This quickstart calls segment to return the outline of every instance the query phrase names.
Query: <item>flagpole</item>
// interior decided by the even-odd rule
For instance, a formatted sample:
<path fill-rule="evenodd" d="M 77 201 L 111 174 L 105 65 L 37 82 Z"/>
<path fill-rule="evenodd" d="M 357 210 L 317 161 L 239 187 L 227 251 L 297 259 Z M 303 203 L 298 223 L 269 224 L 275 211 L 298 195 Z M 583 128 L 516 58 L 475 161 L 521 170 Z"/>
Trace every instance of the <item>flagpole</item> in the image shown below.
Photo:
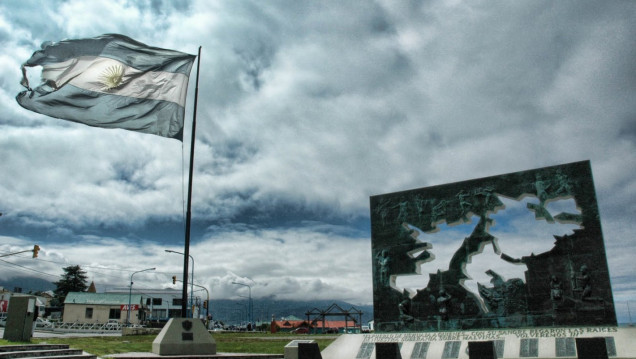
<path fill-rule="evenodd" d="M 191 216 L 191 204 L 192 194 L 193 172 L 195 139 L 197 106 L 198 97 L 199 74 L 201 51 L 201 46 L 199 46 L 197 60 L 197 68 L 195 92 L 191 137 L 191 147 L 190 154 L 189 175 L 187 205 L 186 220 L 184 254 L 183 287 L 182 294 L 182 318 L 187 318 L 188 278 L 188 267 L 190 255 L 189 256 Z"/>

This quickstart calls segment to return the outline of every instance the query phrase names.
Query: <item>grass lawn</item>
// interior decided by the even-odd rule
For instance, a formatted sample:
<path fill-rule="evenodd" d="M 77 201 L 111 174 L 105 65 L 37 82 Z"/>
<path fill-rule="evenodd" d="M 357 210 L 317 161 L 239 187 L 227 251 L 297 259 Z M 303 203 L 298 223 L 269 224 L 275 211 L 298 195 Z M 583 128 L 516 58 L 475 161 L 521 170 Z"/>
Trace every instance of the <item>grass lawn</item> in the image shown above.
<path fill-rule="evenodd" d="M 212 335 L 217 345 L 217 352 L 234 353 L 253 353 L 284 354 L 284 346 L 294 339 L 311 339 L 317 342 L 321 351 L 335 340 L 335 335 L 292 335 L 288 333 L 224 333 L 216 332 Z M 157 335 L 141 335 L 139 336 L 119 336 L 115 337 L 107 336 L 64 338 L 32 338 L 31 344 L 68 344 L 71 348 L 81 349 L 92 354 L 105 358 L 111 354 L 130 352 L 152 352 L 152 343 Z M 20 344 L 0 339 L 0 345 Z"/>

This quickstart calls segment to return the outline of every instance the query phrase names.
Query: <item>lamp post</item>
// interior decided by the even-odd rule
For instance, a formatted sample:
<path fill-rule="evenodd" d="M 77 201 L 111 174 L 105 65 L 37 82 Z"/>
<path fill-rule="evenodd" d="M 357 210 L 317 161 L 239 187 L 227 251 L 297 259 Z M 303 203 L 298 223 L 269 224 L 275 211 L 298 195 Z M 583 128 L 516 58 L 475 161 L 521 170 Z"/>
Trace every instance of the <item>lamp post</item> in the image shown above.
<path fill-rule="evenodd" d="M 188 254 L 189 258 L 192 260 L 191 281 L 191 288 L 190 293 L 191 291 L 190 298 L 190 307 L 192 311 L 193 297 L 193 292 L 194 272 L 194 259 L 192 255 Z M 170 253 L 174 253 L 184 255 L 186 255 L 182 252 L 180 252 L 166 249 L 165 252 Z M 183 316 L 187 314 L 188 313 L 183 313 L 182 316 L 186 317 L 188 316 Z M 193 317 L 193 313 L 191 314 L 192 316 L 190 317 Z"/>
<path fill-rule="evenodd" d="M 253 325 L 252 321 L 253 317 L 252 308 L 251 286 L 247 284 L 236 282 L 232 282 L 232 284 L 244 286 L 248 287 L 249 291 L 249 300 L 248 304 L 249 304 L 248 314 L 249 318 L 248 319 L 250 323 L 250 325 L 253 329 Z"/>
<path fill-rule="evenodd" d="M 200 285 L 193 284 L 193 285 L 203 289 L 206 291 L 207 295 L 207 299 L 206 316 L 206 323 L 210 324 L 209 323 L 208 318 L 209 314 L 210 298 L 208 289 Z M 182 282 L 182 281 L 174 279 L 176 280 L 174 281 Z M 207 328 L 207 325 L 206 326 Z"/>
<path fill-rule="evenodd" d="M 130 321 L 131 303 L 132 290 L 133 282 L 133 278 L 134 274 L 147 271 L 155 270 L 156 269 L 154 266 L 153 268 L 149 268 L 138 271 L 132 273 L 130 279 L 129 298 L 127 314 L 127 325 L 130 325 Z"/>
<path fill-rule="evenodd" d="M 209 295 L 209 291 L 205 287 L 198 285 L 194 285 L 205 290 L 207 295 L 207 303 L 205 307 L 206 311 L 206 318 L 205 316 L 206 322 L 206 328 L 210 329 L 209 328 L 209 318 L 208 320 L 209 315 L 210 299 Z"/>
<path fill-rule="evenodd" d="M 236 302 L 235 304 L 242 307 L 245 311 L 246 317 L 242 317 L 243 311 L 242 309 L 239 309 L 239 328 L 244 323 L 243 319 L 247 319 L 248 323 L 249 321 L 249 311 L 248 306 L 241 302 Z M 247 326 L 246 324 L 246 328 L 247 330 Z"/>

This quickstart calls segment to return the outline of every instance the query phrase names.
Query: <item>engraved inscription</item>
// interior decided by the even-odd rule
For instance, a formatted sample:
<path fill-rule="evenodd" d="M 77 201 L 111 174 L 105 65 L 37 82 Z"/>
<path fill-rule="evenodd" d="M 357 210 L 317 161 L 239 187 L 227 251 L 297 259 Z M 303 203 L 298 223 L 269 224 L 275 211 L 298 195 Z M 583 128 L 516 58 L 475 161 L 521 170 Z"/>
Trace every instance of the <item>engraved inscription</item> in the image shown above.
<path fill-rule="evenodd" d="M 461 341 L 447 341 L 444 346 L 443 354 L 441 358 L 446 359 L 458 358 L 460 347 L 461 345 Z"/>
<path fill-rule="evenodd" d="M 556 354 L 557 357 L 569 357 L 576 356 L 575 339 L 571 337 L 567 338 L 555 338 Z"/>
<path fill-rule="evenodd" d="M 372 342 L 363 342 L 360 347 L 358 353 L 356 357 L 356 359 L 366 359 L 370 358 L 374 348 L 374 343 Z"/>
<path fill-rule="evenodd" d="M 609 357 L 615 357 L 617 356 L 615 342 L 614 337 L 605 337 L 607 352 Z"/>
<path fill-rule="evenodd" d="M 425 359 L 428 351 L 429 346 L 429 342 L 416 342 L 413 349 L 411 356 L 411 359 Z"/>
<path fill-rule="evenodd" d="M 531 338 L 574 338 L 593 333 L 615 333 L 619 330 L 615 327 L 581 327 L 577 328 L 547 328 L 525 329 L 511 329 L 455 332 L 448 332 L 400 333 L 369 334 L 364 336 L 363 342 L 373 343 L 380 342 L 421 342 L 462 340 L 467 341 L 482 341 L 486 340 L 503 341 L 508 336 L 513 336 L 520 339 Z M 614 338 L 608 337 L 612 340 Z"/>
<path fill-rule="evenodd" d="M 538 357 L 538 339 L 521 339 L 520 344 L 520 357 Z"/>

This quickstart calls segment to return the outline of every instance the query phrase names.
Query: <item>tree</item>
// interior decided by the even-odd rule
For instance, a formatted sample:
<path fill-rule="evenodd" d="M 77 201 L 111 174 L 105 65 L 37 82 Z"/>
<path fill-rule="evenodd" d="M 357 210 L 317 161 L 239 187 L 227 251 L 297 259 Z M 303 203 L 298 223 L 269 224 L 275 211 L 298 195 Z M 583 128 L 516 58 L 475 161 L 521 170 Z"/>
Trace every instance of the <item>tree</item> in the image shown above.
<path fill-rule="evenodd" d="M 88 287 L 87 280 L 87 276 L 85 271 L 81 269 L 79 265 L 64 267 L 62 277 L 59 281 L 52 283 L 57 286 L 54 292 L 55 297 L 53 301 L 55 306 L 63 306 L 66 297 L 69 292 L 82 292 L 86 291 Z"/>

